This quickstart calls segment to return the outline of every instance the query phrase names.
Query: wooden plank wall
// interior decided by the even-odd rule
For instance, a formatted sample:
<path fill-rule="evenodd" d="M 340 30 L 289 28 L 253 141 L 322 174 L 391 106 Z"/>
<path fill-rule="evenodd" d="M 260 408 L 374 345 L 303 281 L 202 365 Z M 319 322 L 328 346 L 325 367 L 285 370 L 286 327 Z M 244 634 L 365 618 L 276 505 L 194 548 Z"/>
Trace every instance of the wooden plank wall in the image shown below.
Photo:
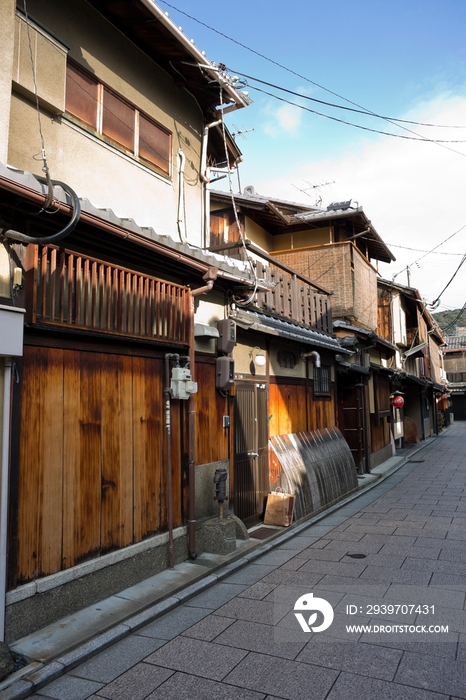
<path fill-rule="evenodd" d="M 286 383 L 285 379 L 270 383 L 269 404 L 269 413 L 271 417 L 269 423 L 269 437 L 309 430 L 321 429 L 335 426 L 335 392 L 333 386 L 331 390 L 331 397 L 313 398 L 312 390 L 307 387 L 305 382 L 299 383 Z"/>
<path fill-rule="evenodd" d="M 196 379 L 198 386 L 198 392 L 196 396 L 196 457 L 195 462 L 200 465 L 228 459 L 230 452 L 230 430 L 223 428 L 223 416 L 230 415 L 228 396 L 224 396 L 215 388 L 215 373 L 216 369 L 215 360 L 206 360 L 199 359 L 196 363 Z"/>
<path fill-rule="evenodd" d="M 370 415 L 371 435 L 371 453 L 374 453 L 390 444 L 390 425 L 385 417 L 379 421 L 374 413 Z"/>
<path fill-rule="evenodd" d="M 22 382 L 20 455 L 19 460 L 16 550 L 10 558 L 18 564 L 9 574 L 9 588 L 39 577 L 65 569 L 79 562 L 140 540 L 167 527 L 166 478 L 166 457 L 163 384 L 164 368 L 162 359 L 47 347 L 25 346 Z M 172 467 L 174 516 L 175 526 L 181 525 L 181 406 L 175 402 L 172 406 Z"/>

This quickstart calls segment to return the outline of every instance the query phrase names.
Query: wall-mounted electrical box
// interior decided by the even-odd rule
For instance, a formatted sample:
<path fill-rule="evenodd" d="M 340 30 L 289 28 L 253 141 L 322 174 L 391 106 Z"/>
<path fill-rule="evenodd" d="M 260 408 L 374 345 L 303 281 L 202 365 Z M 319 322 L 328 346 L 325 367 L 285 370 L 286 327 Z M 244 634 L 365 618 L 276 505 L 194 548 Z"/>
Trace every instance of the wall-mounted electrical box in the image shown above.
<path fill-rule="evenodd" d="M 190 371 L 188 367 L 177 367 L 172 367 L 171 382 L 172 399 L 176 399 L 185 400 L 189 399 L 190 395 L 197 393 L 197 383 L 192 381 Z"/>
<path fill-rule="evenodd" d="M 0 336 L 0 356 L 23 356 L 23 339 L 24 319 L 25 309 L 3 305 L 0 305 L 0 325 L 2 332 Z"/>
<path fill-rule="evenodd" d="M 220 353 L 227 353 L 231 352 L 236 344 L 236 323 L 230 319 L 224 319 L 217 322 L 217 328 L 219 333 L 219 337 L 217 341 L 217 351 Z"/>
<path fill-rule="evenodd" d="M 234 383 L 234 360 L 229 357 L 223 356 L 216 359 L 216 388 L 223 390 L 229 390 Z"/>

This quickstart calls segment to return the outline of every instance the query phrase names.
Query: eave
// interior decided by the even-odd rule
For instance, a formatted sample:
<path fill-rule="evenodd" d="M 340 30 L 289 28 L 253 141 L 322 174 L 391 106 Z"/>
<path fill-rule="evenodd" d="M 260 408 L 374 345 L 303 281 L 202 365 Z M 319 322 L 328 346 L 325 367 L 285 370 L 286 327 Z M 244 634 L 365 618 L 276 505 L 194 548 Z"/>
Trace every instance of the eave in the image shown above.
<path fill-rule="evenodd" d="M 250 195 L 235 195 L 235 200 L 242 211 L 252 220 L 273 236 L 285 233 L 295 233 L 334 225 L 335 221 L 345 219 L 350 220 L 355 237 L 343 238 L 338 243 L 354 240 L 364 243 L 370 258 L 389 263 L 396 259 L 380 237 L 361 207 L 336 210 L 325 210 L 313 208 L 300 204 L 254 194 Z M 231 196 L 218 192 L 212 192 L 212 199 L 219 201 L 225 201 L 227 207 L 231 201 Z"/>
<path fill-rule="evenodd" d="M 248 105 L 250 101 L 246 95 L 235 88 L 216 68 L 196 46 L 157 5 L 150 0 L 86 0 L 93 7 L 160 67 L 173 78 L 176 87 L 185 89 L 194 96 L 204 112 L 214 114 L 219 104 L 220 86 L 222 87 L 223 99 L 235 108 L 240 108 Z"/>

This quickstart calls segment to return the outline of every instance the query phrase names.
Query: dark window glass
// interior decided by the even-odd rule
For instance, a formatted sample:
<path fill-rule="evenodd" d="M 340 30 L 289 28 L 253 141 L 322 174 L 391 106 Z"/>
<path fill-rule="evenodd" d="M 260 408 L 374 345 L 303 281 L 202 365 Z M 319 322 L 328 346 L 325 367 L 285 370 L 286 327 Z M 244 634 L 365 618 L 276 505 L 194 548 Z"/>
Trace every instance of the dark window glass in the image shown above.
<path fill-rule="evenodd" d="M 326 366 L 319 367 L 314 367 L 314 372 L 313 376 L 314 380 L 314 394 L 330 394 L 330 367 Z"/>

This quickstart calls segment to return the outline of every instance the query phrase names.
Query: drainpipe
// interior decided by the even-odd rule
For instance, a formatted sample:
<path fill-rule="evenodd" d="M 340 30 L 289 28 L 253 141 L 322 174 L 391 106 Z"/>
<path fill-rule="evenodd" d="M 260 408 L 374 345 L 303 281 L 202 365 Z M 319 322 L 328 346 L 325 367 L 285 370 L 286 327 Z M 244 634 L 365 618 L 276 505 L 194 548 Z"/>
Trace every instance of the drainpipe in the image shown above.
<path fill-rule="evenodd" d="M 167 496 L 168 502 L 167 513 L 168 523 L 169 545 L 169 568 L 174 569 L 174 553 L 173 530 L 173 514 L 172 491 L 171 456 L 171 396 L 172 394 L 170 384 L 170 360 L 176 360 L 178 365 L 180 357 L 179 354 L 171 354 L 165 354 L 165 386 L 164 393 L 166 397 L 165 410 L 165 420 L 167 447 Z"/>
<path fill-rule="evenodd" d="M 188 432 L 189 436 L 188 453 L 188 549 L 189 557 L 193 560 L 197 559 L 197 554 L 195 550 L 195 444 L 195 399 L 194 394 L 190 394 L 188 401 Z M 211 267 L 202 278 L 206 281 L 206 285 L 195 290 L 191 290 L 190 297 L 190 315 L 189 320 L 190 332 L 189 361 L 192 380 L 195 381 L 195 341 L 194 332 L 195 306 L 194 301 L 195 297 L 211 290 L 217 276 L 217 272 L 216 268 Z"/>
<path fill-rule="evenodd" d="M 8 509 L 9 469 L 10 433 L 10 407 L 11 385 L 11 371 L 12 357 L 5 357 L 4 364 L 4 384 L 3 407 L 2 442 L 1 488 L 0 513 L 0 641 L 4 641 L 5 635 L 6 581 L 7 541 Z"/>
<path fill-rule="evenodd" d="M 181 147 L 178 151 L 179 162 L 178 175 L 178 204 L 177 225 L 180 239 L 182 243 L 187 243 L 185 232 L 184 209 L 184 173 L 186 157 Z"/>
<path fill-rule="evenodd" d="M 201 180 L 204 184 L 204 246 L 207 247 L 207 233 L 210 228 L 210 169 L 207 165 L 208 138 L 210 129 L 222 123 L 220 119 L 210 123 L 205 126 L 203 135 L 201 153 L 200 176 Z"/>

